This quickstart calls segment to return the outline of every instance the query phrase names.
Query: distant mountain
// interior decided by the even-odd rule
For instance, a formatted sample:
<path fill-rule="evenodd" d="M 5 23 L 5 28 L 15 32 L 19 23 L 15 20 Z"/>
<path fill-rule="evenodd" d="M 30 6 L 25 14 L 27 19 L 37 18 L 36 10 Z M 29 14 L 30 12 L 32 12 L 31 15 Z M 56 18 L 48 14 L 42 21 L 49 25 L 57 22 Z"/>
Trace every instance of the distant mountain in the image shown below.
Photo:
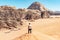
<path fill-rule="evenodd" d="M 50 15 L 60 15 L 60 11 L 49 11 Z"/>
<path fill-rule="evenodd" d="M 42 5 L 42 4 L 38 2 L 35 2 L 31 4 L 28 8 L 29 9 L 33 9 L 42 11 L 46 11 L 48 9 L 46 8 Z"/>

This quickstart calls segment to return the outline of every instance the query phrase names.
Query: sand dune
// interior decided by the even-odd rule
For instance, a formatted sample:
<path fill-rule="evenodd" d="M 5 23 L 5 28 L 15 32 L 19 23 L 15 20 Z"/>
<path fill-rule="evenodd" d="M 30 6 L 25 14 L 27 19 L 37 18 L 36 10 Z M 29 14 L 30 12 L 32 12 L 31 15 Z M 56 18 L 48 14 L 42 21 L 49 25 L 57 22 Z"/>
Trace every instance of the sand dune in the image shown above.
<path fill-rule="evenodd" d="M 50 18 L 48 19 L 41 19 L 34 21 L 36 22 L 31 22 L 33 30 L 33 35 L 39 40 L 60 40 L 60 35 L 59 37 L 60 33 L 60 21 L 57 20 L 60 20 L 60 18 Z M 34 32 L 35 31 L 37 32 Z"/>
<path fill-rule="evenodd" d="M 30 34 L 27 34 L 27 33 L 23 35 L 13 40 L 38 40 L 34 35 Z"/>
<path fill-rule="evenodd" d="M 14 39 L 15 40 L 57 40 L 57 39 L 50 36 L 46 35 L 42 33 L 36 32 L 32 33 L 34 34 L 27 34 L 27 33 L 21 36 Z"/>
<path fill-rule="evenodd" d="M 33 31 L 32 29 L 32 34 L 30 35 L 31 34 L 26 34 L 27 32 L 27 26 L 29 22 L 27 20 L 26 23 L 25 28 L 21 29 L 23 30 L 12 31 L 9 33 L 5 34 L 1 32 L 0 33 L 0 40 L 29 40 L 29 39 L 32 40 L 60 40 L 60 20 L 59 22 L 60 18 L 49 18 L 47 19 L 41 19 L 34 21 L 36 22 L 31 22 L 32 27 Z M 30 37 L 29 38 L 29 36 L 30 36 Z M 27 38 L 28 39 L 26 39 L 26 38 Z"/>

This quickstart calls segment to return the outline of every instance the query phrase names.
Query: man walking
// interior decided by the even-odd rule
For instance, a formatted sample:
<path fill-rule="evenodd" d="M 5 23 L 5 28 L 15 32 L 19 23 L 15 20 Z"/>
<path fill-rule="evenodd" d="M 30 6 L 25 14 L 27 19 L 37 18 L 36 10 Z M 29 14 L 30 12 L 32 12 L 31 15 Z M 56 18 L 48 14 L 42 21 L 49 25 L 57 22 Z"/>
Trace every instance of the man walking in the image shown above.
<path fill-rule="evenodd" d="M 28 28 L 28 34 L 31 33 L 32 33 L 31 23 L 29 23 Z"/>

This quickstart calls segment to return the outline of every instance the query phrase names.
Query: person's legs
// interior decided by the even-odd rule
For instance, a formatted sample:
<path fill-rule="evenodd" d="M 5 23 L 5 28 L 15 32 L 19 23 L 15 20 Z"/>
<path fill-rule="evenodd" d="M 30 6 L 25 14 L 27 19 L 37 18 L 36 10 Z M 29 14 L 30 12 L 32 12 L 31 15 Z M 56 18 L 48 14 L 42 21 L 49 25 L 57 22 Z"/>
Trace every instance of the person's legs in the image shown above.
<path fill-rule="evenodd" d="M 28 30 L 31 32 L 28 33 L 32 33 L 32 29 Z"/>
<path fill-rule="evenodd" d="M 28 34 L 31 33 L 32 33 L 32 29 L 28 29 Z"/>

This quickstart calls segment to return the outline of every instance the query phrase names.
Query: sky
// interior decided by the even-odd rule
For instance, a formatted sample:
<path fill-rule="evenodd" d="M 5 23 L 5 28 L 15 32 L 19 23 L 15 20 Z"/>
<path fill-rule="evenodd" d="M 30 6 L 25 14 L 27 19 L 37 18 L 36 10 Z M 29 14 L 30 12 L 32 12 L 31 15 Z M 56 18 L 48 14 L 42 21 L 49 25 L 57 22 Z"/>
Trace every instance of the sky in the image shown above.
<path fill-rule="evenodd" d="M 38 2 L 39 2 L 44 5 L 47 9 L 55 11 L 60 11 L 60 0 L 0 0 L 0 6 L 8 5 L 9 6 L 15 6 L 17 8 L 28 8 L 32 3 L 37 1 Z"/>

